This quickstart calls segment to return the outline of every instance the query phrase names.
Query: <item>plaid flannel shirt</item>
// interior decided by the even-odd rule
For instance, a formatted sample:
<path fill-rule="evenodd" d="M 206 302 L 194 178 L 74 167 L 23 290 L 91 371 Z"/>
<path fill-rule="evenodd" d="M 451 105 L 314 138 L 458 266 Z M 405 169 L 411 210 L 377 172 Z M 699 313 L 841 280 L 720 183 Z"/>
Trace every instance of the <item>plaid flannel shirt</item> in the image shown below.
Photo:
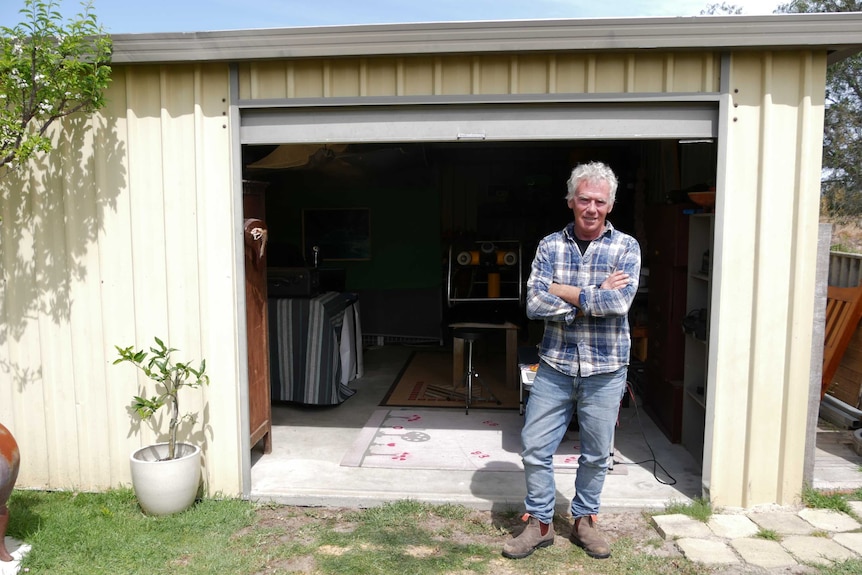
<path fill-rule="evenodd" d="M 592 375 L 612 372 L 629 363 L 631 345 L 629 325 L 627 315 L 637 291 L 641 264 L 640 246 L 634 238 L 615 229 L 610 222 L 606 222 L 605 230 L 600 237 L 592 241 L 583 255 L 575 242 L 573 222 L 562 230 L 546 237 L 539 243 L 527 284 L 527 316 L 531 319 L 542 319 L 545 323 L 544 335 L 539 351 L 539 356 L 557 370 L 569 375 L 587 377 Z M 577 307 L 548 292 L 551 283 L 579 286 L 584 296 L 582 314 Z M 602 290 L 599 285 L 615 270 L 623 270 L 629 277 L 629 284 L 621 290 Z"/>

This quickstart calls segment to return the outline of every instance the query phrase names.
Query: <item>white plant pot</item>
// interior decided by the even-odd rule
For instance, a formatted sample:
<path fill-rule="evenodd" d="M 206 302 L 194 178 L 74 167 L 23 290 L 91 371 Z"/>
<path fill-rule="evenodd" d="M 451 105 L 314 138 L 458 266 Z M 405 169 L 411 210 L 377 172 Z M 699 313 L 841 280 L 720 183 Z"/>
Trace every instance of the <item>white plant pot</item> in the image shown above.
<path fill-rule="evenodd" d="M 176 446 L 176 460 L 160 460 L 168 456 L 168 443 L 154 444 L 140 449 L 132 453 L 130 461 L 133 488 L 139 503 L 144 512 L 149 515 L 166 515 L 183 511 L 193 504 L 197 495 L 201 478 L 201 451 L 198 446 L 178 442 Z"/>

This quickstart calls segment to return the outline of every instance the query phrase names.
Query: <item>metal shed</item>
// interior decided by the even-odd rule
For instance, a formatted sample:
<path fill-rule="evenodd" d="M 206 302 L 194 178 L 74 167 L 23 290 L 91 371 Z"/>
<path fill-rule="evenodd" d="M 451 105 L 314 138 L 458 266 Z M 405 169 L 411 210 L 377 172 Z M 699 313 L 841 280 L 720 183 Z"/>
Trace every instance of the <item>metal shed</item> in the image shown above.
<path fill-rule="evenodd" d="M 243 153 L 248 147 L 293 144 L 471 144 L 656 142 L 703 141 L 712 143 L 717 206 L 707 229 L 713 267 L 707 299 L 709 329 L 700 395 L 689 393 L 701 411 L 685 425 L 690 448 L 702 461 L 703 492 L 721 507 L 794 502 L 802 489 L 812 374 L 818 373 L 815 294 L 825 67 L 862 49 L 862 13 L 769 16 L 477 22 L 114 35 L 114 72 L 106 109 L 92 118 L 70 118 L 55 136 L 58 150 L 0 179 L 0 263 L 0 420 L 15 433 L 23 455 L 18 485 L 25 488 L 98 490 L 129 482 L 128 453 L 151 439 L 149 430 L 128 428 L 128 375 L 112 365 L 115 344 L 143 346 L 159 334 L 189 357 L 206 357 L 214 383 L 194 400 L 203 413 L 195 438 L 205 445 L 205 478 L 209 494 L 249 495 L 251 458 L 243 255 Z M 657 170 L 652 188 L 684 186 Z M 453 185 L 441 200 L 445 205 L 460 203 L 461 188 Z"/>

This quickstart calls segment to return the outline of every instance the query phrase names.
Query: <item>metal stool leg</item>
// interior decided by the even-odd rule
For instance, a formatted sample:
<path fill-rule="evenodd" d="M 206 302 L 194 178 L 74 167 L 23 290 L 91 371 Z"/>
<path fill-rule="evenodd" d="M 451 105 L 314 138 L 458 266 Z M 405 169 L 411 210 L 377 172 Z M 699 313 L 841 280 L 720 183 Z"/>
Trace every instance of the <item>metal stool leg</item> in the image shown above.
<path fill-rule="evenodd" d="M 615 424 L 614 432 L 611 439 L 611 443 L 609 456 L 608 467 L 608 471 L 612 471 L 614 467 L 615 447 L 615 434 L 616 426 Z"/>
<path fill-rule="evenodd" d="M 469 409 L 472 398 L 472 383 L 474 378 L 485 393 L 499 405 L 501 402 L 485 383 L 473 367 L 473 339 L 467 340 L 468 348 L 467 354 L 468 358 L 468 368 L 466 376 L 466 384 L 467 390 L 466 397 L 465 414 L 469 414 Z"/>
<path fill-rule="evenodd" d="M 467 340 L 468 350 L 467 354 L 468 356 L 468 368 L 466 374 L 466 379 L 465 384 L 466 388 L 465 405 L 465 415 L 469 414 L 470 403 L 472 398 L 472 381 L 475 374 L 478 377 L 474 372 L 472 360 L 473 340 Z"/>

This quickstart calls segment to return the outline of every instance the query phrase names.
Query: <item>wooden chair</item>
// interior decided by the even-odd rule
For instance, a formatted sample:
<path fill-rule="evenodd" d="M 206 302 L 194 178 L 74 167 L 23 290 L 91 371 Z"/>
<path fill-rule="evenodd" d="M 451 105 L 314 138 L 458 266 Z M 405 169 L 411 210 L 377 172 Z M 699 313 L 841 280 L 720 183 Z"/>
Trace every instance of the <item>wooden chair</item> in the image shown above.
<path fill-rule="evenodd" d="M 855 287 L 842 287 L 828 286 L 822 376 L 821 385 L 821 401 L 831 384 L 841 362 L 843 356 L 862 316 L 862 285 Z"/>

